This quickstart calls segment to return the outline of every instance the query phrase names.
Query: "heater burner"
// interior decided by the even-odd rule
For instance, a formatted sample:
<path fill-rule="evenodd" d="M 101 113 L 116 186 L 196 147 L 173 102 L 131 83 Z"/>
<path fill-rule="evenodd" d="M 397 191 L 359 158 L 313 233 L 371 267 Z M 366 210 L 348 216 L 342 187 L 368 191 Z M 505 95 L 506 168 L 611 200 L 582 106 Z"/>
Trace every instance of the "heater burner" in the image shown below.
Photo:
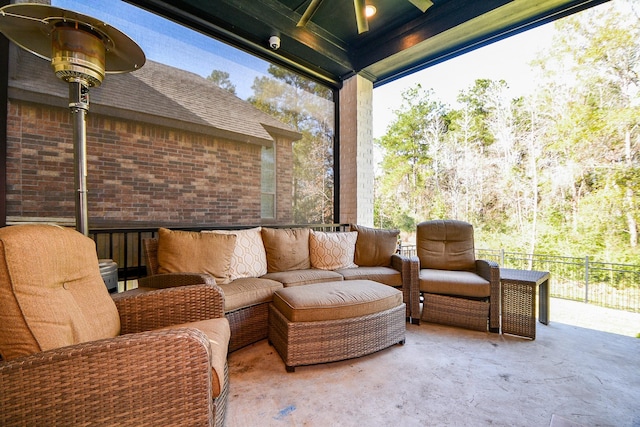
<path fill-rule="evenodd" d="M 86 30 L 80 26 L 71 26 L 63 24 L 55 27 L 51 34 L 52 42 L 52 66 L 57 77 L 67 82 L 77 79 L 83 79 L 91 86 L 99 86 L 104 78 L 105 72 L 105 57 L 106 49 L 102 39 L 93 32 Z"/>

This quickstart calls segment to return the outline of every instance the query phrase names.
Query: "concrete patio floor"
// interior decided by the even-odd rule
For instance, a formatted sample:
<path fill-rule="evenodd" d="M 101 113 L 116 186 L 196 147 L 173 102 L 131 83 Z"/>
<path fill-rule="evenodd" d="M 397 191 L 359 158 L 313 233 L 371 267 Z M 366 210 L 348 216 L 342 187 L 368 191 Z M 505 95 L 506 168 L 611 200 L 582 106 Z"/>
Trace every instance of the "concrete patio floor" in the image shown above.
<path fill-rule="evenodd" d="M 294 373 L 287 373 L 280 357 L 265 340 L 232 353 L 229 358 L 231 388 L 227 418 L 227 426 L 549 426 L 553 420 L 553 426 L 623 426 L 640 427 L 640 339 L 635 337 L 640 331 L 640 314 L 605 309 L 574 302 L 551 299 L 551 323 L 547 326 L 537 323 L 537 338 L 533 341 L 511 336 L 479 332 L 425 323 L 419 326 L 407 324 L 407 340 L 404 346 L 395 346 L 365 357 L 333 363 L 297 368 Z"/>

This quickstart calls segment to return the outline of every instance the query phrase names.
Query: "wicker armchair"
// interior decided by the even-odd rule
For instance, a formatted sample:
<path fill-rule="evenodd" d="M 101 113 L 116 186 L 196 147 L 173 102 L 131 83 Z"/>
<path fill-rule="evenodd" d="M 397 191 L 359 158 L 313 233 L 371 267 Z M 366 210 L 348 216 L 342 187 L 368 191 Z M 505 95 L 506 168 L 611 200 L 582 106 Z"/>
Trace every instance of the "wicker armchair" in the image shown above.
<path fill-rule="evenodd" d="M 20 225 L 0 229 L 0 370 L 0 425 L 108 425 L 129 426 L 158 425 L 223 425 L 228 392 L 228 374 L 226 360 L 229 331 L 228 321 L 223 317 L 221 290 L 214 285 L 204 284 L 143 292 L 136 290 L 110 296 L 100 274 L 94 241 L 73 230 L 45 225 Z"/>
<path fill-rule="evenodd" d="M 453 220 L 434 220 L 418 223 L 416 240 L 418 257 L 420 262 L 419 283 L 419 292 L 423 299 L 423 307 L 421 319 L 429 322 L 445 324 L 486 331 L 489 322 L 489 329 L 494 332 L 499 331 L 500 277 L 499 266 L 496 262 L 475 259 L 473 226 L 469 223 Z"/>

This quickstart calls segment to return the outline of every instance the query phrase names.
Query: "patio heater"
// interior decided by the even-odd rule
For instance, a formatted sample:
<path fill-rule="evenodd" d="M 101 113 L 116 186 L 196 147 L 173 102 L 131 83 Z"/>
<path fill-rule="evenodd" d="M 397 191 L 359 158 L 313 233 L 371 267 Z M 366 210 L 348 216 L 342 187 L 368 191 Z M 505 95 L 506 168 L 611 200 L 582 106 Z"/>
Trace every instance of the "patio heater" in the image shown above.
<path fill-rule="evenodd" d="M 76 190 L 75 205 L 76 230 L 88 236 L 86 136 L 86 118 L 89 108 L 89 88 L 99 86 L 107 73 L 126 73 L 142 67 L 145 62 L 145 55 L 139 46 L 126 35 L 105 23 L 94 18 L 71 11 L 41 4 L 20 3 L 0 7 L 0 31 L 10 40 L 20 47 L 44 59 L 49 60 L 57 77 L 69 84 L 69 108 L 72 116 L 74 151 L 74 181 Z"/>

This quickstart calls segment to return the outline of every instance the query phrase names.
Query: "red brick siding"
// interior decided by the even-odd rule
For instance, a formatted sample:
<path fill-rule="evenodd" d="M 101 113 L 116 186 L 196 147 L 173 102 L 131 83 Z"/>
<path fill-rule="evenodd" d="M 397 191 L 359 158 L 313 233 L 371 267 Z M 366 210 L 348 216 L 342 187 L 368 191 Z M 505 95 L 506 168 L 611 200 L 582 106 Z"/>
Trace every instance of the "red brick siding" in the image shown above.
<path fill-rule="evenodd" d="M 260 223 L 260 146 L 221 139 L 200 134 L 102 116 L 90 112 L 87 118 L 88 204 L 90 222 L 143 222 L 147 223 L 245 225 Z M 9 106 L 7 168 L 7 215 L 11 217 L 74 217 L 74 190 L 73 136 L 69 110 L 23 102 L 12 101 Z M 278 141 L 278 163 L 280 172 L 278 186 L 278 222 L 291 219 L 291 141 Z"/>

